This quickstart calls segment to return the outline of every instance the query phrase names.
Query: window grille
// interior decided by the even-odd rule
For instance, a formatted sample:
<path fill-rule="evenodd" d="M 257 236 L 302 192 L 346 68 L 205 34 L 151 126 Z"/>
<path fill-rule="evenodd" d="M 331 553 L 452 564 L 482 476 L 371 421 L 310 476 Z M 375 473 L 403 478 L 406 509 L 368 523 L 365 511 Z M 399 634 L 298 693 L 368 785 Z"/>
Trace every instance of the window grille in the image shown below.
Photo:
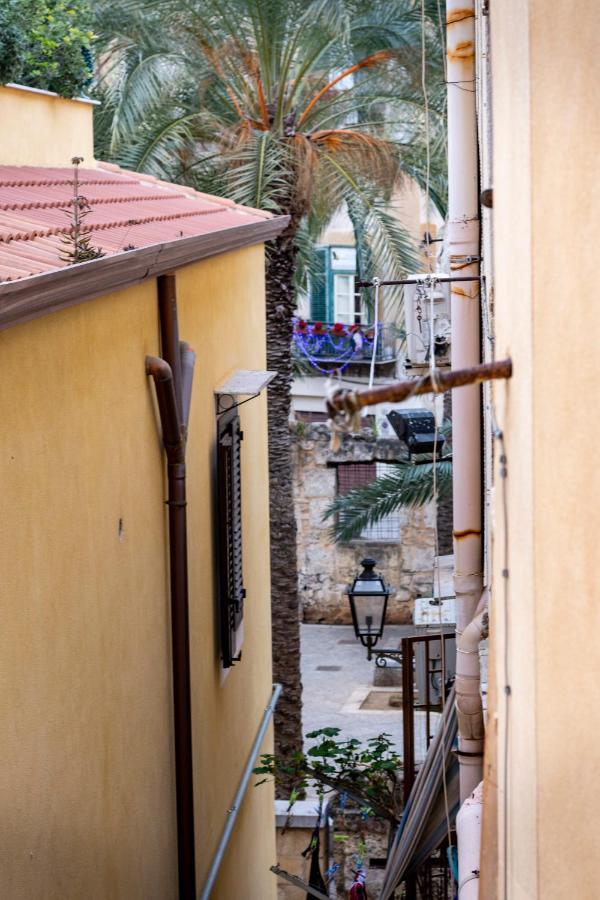
<path fill-rule="evenodd" d="M 366 486 L 377 478 L 395 471 L 397 467 L 393 464 L 377 462 L 369 463 L 355 463 L 341 464 L 337 466 L 337 495 L 342 495 L 353 489 Z M 401 511 L 397 510 L 376 523 L 363 529 L 360 536 L 360 540 L 373 541 L 383 541 L 398 542 L 401 532 Z"/>
<path fill-rule="evenodd" d="M 222 660 L 225 668 L 232 666 L 240 657 L 245 590 L 243 586 L 242 550 L 241 487 L 241 461 L 240 446 L 243 434 L 240 428 L 240 418 L 236 413 L 223 415 L 219 421 L 218 432 L 217 461 L 218 537 L 218 596 L 219 600 Z"/>

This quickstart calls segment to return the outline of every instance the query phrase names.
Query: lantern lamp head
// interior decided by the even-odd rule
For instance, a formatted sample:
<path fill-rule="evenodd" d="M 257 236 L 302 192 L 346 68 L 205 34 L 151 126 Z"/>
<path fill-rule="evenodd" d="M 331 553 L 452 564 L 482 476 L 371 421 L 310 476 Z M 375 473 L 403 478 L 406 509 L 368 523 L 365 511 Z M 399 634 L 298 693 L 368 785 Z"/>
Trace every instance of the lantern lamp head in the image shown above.
<path fill-rule="evenodd" d="M 383 633 L 388 599 L 390 592 L 382 577 L 375 572 L 376 560 L 366 557 L 362 562 L 363 570 L 353 581 L 352 586 L 347 589 L 355 635 L 368 650 L 369 658 L 371 657 L 371 651 Z"/>

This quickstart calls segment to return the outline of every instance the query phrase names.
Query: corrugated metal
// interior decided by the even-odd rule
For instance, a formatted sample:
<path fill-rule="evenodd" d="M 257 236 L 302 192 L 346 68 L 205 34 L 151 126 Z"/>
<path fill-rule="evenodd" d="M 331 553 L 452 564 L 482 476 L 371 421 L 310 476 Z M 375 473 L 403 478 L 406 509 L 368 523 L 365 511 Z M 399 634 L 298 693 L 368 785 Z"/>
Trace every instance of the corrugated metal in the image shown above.
<path fill-rule="evenodd" d="M 401 820 L 388 853 L 388 860 L 378 900 L 389 900 L 408 875 L 415 874 L 419 866 L 439 847 L 445 836 L 447 826 L 446 811 L 452 825 L 460 805 L 458 775 L 458 764 L 453 749 L 457 734 L 457 719 L 454 687 L 446 699 L 444 712 L 445 728 L 440 722 L 434 737 L 430 744 L 424 761 L 420 768 L 403 812 Z M 444 795 L 444 777 L 446 782 L 446 795 Z"/>
<path fill-rule="evenodd" d="M 107 164 L 101 164 L 99 169 L 79 169 L 79 194 L 86 198 L 91 210 L 84 220 L 83 231 L 91 234 L 91 244 L 108 255 L 123 253 L 126 247 L 140 248 L 229 229 L 270 218 L 270 214 L 236 205 L 230 201 L 197 192 L 190 188 L 161 182 L 151 176 L 128 172 Z M 60 258 L 65 246 L 62 239 L 70 230 L 70 202 L 73 196 L 73 168 L 53 168 L 0 166 L 0 281 L 10 281 L 65 267 L 67 263 Z"/>

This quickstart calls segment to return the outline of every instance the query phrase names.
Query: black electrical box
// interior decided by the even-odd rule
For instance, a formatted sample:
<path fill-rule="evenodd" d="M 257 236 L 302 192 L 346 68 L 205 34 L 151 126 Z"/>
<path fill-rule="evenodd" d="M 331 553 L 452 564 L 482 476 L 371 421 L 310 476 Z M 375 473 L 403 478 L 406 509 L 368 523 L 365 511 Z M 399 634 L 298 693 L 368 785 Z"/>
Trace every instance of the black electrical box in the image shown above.
<path fill-rule="evenodd" d="M 392 410 L 387 417 L 397 436 L 400 440 L 406 443 L 410 453 L 432 453 L 441 451 L 445 441 L 444 436 L 436 431 L 435 420 L 433 413 L 425 409 L 406 409 L 404 410 Z"/>

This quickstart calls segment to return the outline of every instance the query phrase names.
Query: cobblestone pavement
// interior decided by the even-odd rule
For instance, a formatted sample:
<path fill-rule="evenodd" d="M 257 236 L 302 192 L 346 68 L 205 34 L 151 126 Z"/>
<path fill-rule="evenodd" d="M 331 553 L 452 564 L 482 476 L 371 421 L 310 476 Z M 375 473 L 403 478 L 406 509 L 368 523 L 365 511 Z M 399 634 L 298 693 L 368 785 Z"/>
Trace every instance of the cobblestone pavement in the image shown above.
<path fill-rule="evenodd" d="M 339 727 L 343 738 L 355 737 L 363 741 L 384 732 L 390 733 L 399 753 L 402 753 L 402 709 L 389 707 L 383 710 L 361 709 L 361 704 L 371 691 L 400 693 L 400 688 L 373 688 L 374 661 L 368 662 L 365 649 L 355 638 L 351 626 L 302 625 L 303 733 L 327 726 Z M 412 626 L 387 626 L 382 646 L 397 647 L 402 636 L 413 631 Z M 416 713 L 415 720 L 417 759 L 424 753 L 424 714 Z"/>

